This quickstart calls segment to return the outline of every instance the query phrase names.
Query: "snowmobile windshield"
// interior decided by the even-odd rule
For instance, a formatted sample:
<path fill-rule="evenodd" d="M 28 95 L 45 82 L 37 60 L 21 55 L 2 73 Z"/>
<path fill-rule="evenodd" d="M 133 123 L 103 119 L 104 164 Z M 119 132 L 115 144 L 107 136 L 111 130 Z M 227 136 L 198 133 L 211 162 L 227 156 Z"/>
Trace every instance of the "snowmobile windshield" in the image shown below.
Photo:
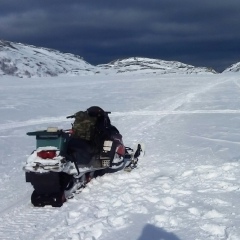
<path fill-rule="evenodd" d="M 104 110 L 101 108 L 97 106 L 93 106 L 87 109 L 88 116 L 89 115 L 91 117 L 103 117 L 105 114 Z"/>

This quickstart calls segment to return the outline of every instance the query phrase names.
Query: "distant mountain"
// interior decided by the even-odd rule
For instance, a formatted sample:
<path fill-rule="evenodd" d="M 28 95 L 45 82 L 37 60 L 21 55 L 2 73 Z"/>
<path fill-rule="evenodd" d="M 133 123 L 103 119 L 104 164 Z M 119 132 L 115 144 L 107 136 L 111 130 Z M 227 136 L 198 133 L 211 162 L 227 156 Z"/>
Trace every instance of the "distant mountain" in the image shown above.
<path fill-rule="evenodd" d="M 179 62 L 138 57 L 134 57 L 113 61 L 107 64 L 103 64 L 95 66 L 92 65 L 83 60 L 80 56 L 68 53 L 63 53 L 56 50 L 29 45 L 0 40 L 0 76 L 7 75 L 21 77 L 41 77 L 48 76 L 71 75 L 90 75 L 98 73 L 105 74 L 122 74 L 130 72 L 134 74 L 146 74 L 150 73 L 163 74 L 212 74 L 216 73 L 213 69 L 204 67 L 196 67 Z"/>
<path fill-rule="evenodd" d="M 110 62 L 109 64 L 102 64 L 97 66 L 99 67 L 106 70 L 107 71 L 114 71 L 117 73 L 135 72 L 148 73 L 169 74 L 204 74 L 208 73 L 211 74 L 216 74 L 217 72 L 211 68 L 201 67 L 196 67 L 179 62 L 173 61 L 167 61 L 156 59 L 145 58 L 139 57 L 133 57 L 131 58 L 123 59 Z"/>
<path fill-rule="evenodd" d="M 8 75 L 20 77 L 34 77 L 53 76 L 57 76 L 62 74 L 83 75 L 89 74 L 93 74 L 97 71 L 95 66 L 93 66 L 86 62 L 79 56 L 68 53 L 62 53 L 56 50 L 38 47 L 33 46 L 24 44 L 5 41 L 0 40 L 0 75 Z"/>
<path fill-rule="evenodd" d="M 240 72 L 240 62 L 233 64 L 229 67 L 224 70 L 223 73 L 234 72 Z"/>

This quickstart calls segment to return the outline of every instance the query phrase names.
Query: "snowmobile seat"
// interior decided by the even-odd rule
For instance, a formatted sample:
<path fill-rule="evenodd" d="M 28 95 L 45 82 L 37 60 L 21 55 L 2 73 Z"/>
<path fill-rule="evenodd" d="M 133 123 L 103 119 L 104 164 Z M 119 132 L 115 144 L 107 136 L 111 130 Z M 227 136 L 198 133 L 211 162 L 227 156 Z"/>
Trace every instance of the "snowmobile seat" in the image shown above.
<path fill-rule="evenodd" d="M 77 138 L 71 138 L 68 142 L 68 150 L 74 150 L 83 149 L 87 152 L 90 153 L 94 153 L 95 151 L 95 150 L 91 142 L 83 139 Z"/>
<path fill-rule="evenodd" d="M 68 156 L 71 161 L 77 164 L 78 167 L 89 167 L 100 168 L 102 165 L 100 159 L 100 152 L 90 141 L 82 140 L 84 139 L 71 138 L 68 144 Z"/>

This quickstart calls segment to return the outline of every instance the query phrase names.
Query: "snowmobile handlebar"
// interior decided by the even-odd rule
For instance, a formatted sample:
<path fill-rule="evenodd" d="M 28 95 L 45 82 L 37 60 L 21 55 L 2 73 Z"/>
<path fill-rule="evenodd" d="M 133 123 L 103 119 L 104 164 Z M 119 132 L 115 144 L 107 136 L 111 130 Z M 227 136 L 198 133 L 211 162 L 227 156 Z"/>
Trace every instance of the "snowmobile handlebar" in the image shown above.
<path fill-rule="evenodd" d="M 71 115 L 66 117 L 67 119 L 71 118 L 75 118 L 76 117 L 75 113 L 74 115 Z M 112 113 L 110 111 L 106 111 L 105 114 L 107 114 L 107 115 Z"/>
<path fill-rule="evenodd" d="M 71 118 L 75 118 L 75 115 L 71 115 L 66 117 L 67 119 Z"/>

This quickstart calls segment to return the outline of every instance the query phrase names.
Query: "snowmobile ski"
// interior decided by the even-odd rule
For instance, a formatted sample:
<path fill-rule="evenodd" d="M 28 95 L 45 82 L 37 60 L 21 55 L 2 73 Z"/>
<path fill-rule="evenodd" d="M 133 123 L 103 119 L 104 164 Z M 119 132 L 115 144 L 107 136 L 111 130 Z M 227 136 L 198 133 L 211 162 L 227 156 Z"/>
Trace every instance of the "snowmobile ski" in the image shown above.
<path fill-rule="evenodd" d="M 134 148 L 129 148 L 127 149 L 131 151 L 131 153 L 129 155 L 130 161 L 128 165 L 126 165 L 125 169 L 124 167 L 124 171 L 131 172 L 135 167 L 136 169 L 137 165 L 139 158 L 143 157 L 145 154 L 145 145 L 141 143 L 142 144 L 138 143 Z"/>

